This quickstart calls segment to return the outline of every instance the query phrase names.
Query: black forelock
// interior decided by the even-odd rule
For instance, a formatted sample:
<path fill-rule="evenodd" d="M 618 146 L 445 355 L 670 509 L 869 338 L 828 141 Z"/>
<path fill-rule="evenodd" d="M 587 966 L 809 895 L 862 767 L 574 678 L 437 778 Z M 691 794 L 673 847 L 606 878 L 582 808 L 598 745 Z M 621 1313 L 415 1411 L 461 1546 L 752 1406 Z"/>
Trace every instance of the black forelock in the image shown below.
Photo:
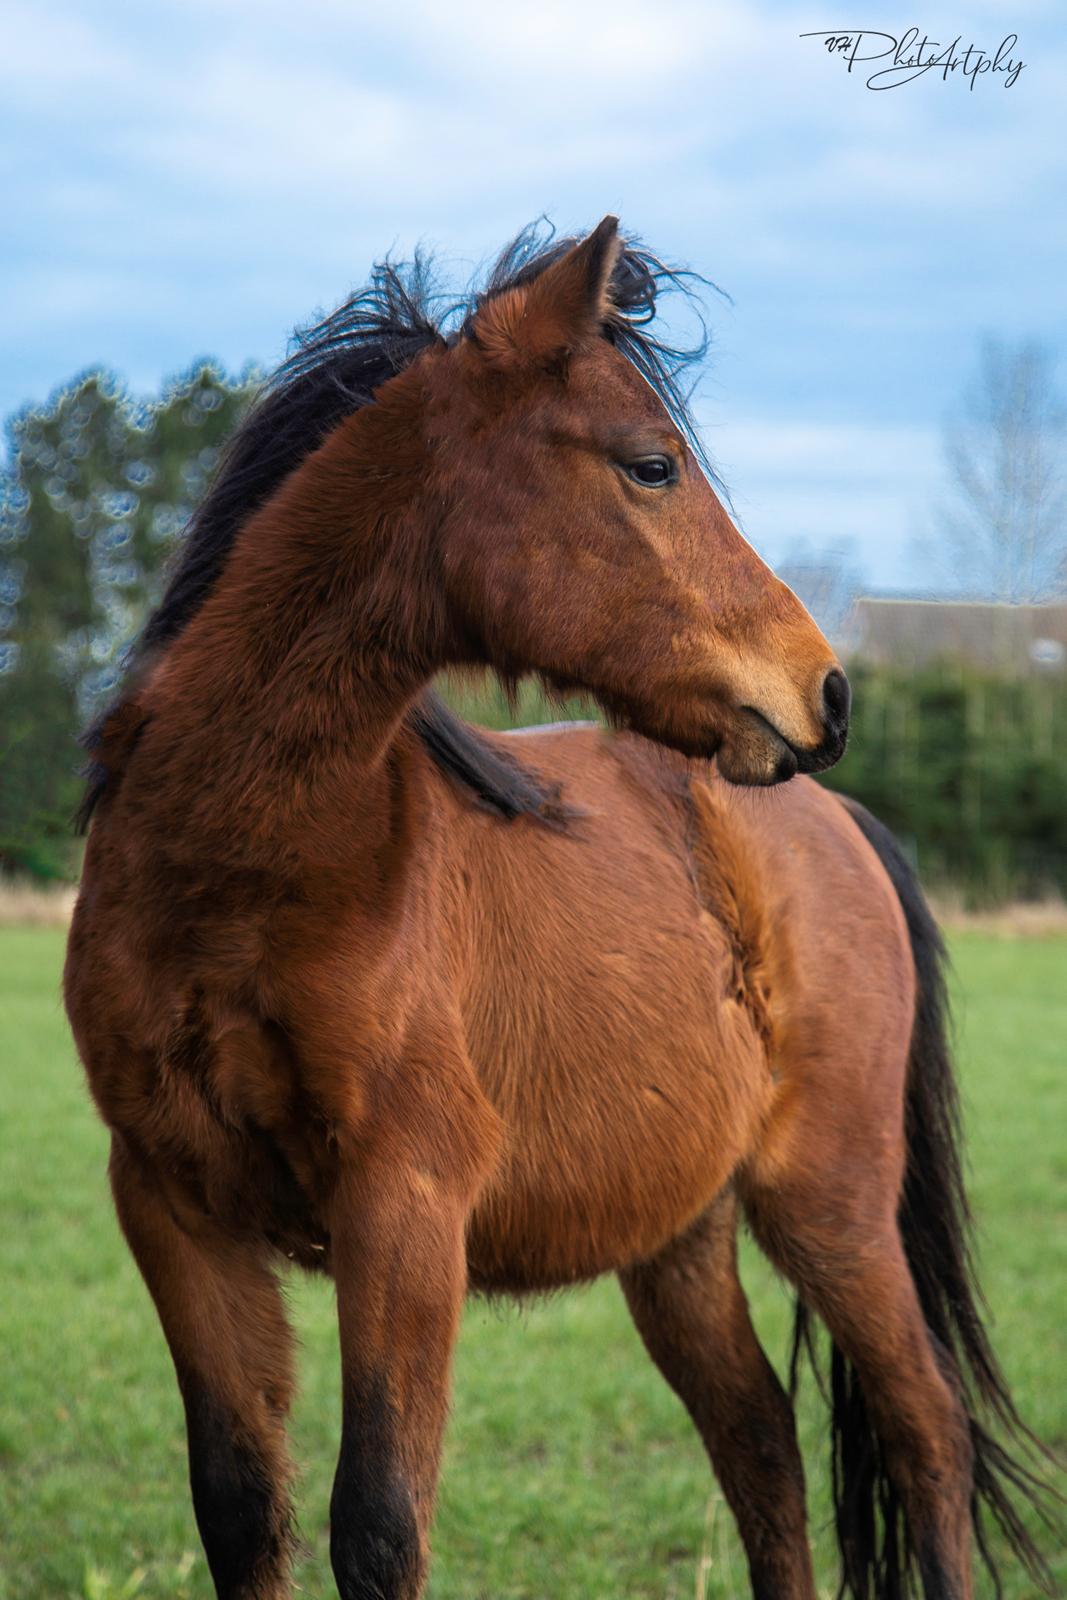
<path fill-rule="evenodd" d="M 383 261 L 373 268 L 369 282 L 328 315 L 295 333 L 287 359 L 265 383 L 224 452 L 210 489 L 189 521 L 162 598 L 126 657 L 127 685 L 149 657 L 172 641 L 195 615 L 215 585 L 242 525 L 349 414 L 372 402 L 374 391 L 440 339 L 454 340 L 481 304 L 497 295 L 532 281 L 580 239 L 558 236 L 542 222 L 523 229 L 499 256 L 482 286 L 458 297 L 439 290 L 430 257 L 418 250 L 410 263 Z M 682 378 L 706 354 L 707 336 L 701 320 L 699 339 L 688 349 L 670 344 L 651 331 L 662 290 L 676 288 L 689 295 L 697 275 L 667 266 L 636 240 L 625 239 L 609 285 L 611 308 L 602 332 L 650 384 L 706 469 L 712 471 L 688 409 Z M 502 815 L 535 814 L 543 818 L 559 810 L 556 798 L 529 773 L 516 777 L 516 764 L 500 757 L 434 695 L 427 694 L 411 723 L 435 762 Z M 107 771 L 91 758 L 105 723 L 130 693 L 126 685 L 82 737 L 90 757 L 78 824 L 85 827 L 107 783 Z"/>

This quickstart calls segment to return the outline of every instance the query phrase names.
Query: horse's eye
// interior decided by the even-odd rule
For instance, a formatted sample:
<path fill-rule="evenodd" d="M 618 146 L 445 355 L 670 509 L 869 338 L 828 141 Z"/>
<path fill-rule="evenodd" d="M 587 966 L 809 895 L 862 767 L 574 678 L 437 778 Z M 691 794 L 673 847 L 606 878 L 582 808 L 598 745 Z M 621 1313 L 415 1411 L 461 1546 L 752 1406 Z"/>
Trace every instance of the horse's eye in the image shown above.
<path fill-rule="evenodd" d="M 664 455 L 651 455 L 627 463 L 623 466 L 627 476 L 634 482 L 643 487 L 658 488 L 666 487 L 676 481 L 678 475 L 676 465 L 671 457 Z"/>

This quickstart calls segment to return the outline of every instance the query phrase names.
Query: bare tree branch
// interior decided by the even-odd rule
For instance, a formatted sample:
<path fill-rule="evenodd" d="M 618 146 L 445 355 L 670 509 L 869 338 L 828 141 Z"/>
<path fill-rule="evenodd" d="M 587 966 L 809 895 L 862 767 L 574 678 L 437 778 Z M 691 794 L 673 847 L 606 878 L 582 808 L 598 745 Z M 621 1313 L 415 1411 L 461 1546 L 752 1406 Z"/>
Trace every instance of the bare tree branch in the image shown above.
<path fill-rule="evenodd" d="M 982 345 L 978 370 L 958 409 L 945 426 L 945 455 L 950 481 L 950 494 L 938 512 L 937 559 L 962 591 L 1015 603 L 1047 600 L 1067 592 L 1067 408 L 1056 387 L 1053 355 L 1048 346 L 1033 340 L 1012 344 L 989 338 Z"/>

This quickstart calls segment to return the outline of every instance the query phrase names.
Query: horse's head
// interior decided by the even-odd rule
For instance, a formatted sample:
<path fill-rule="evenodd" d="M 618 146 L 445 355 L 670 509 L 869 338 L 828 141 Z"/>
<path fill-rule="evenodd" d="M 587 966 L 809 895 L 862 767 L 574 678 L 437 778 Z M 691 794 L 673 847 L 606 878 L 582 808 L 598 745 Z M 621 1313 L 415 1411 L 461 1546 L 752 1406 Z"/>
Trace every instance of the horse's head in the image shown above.
<path fill-rule="evenodd" d="M 833 652 L 811 617 L 735 529 L 660 395 L 613 343 L 613 281 L 626 266 L 613 217 L 594 232 L 534 274 L 485 299 L 448 355 L 431 364 L 428 426 L 444 515 L 441 550 L 449 608 L 461 628 L 462 653 L 514 676 L 534 671 L 562 690 L 590 690 L 615 720 L 691 755 L 716 756 L 724 777 L 742 784 L 768 784 L 833 765 L 845 748 L 849 687 Z"/>

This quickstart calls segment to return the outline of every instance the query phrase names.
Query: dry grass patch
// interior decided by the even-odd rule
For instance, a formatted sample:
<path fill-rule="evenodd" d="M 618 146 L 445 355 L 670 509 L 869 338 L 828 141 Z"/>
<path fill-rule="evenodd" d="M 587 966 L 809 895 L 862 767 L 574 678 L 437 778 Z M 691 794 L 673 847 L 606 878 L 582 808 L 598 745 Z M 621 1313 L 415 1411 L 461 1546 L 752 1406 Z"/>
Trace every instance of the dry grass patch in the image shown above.
<path fill-rule="evenodd" d="M 1067 936 L 1067 901 L 1053 895 L 1042 900 L 1013 902 L 1001 907 L 982 910 L 968 909 L 960 899 L 950 894 L 930 895 L 932 907 L 941 926 L 954 931 L 971 932 L 995 937 L 1017 939 L 1038 938 L 1043 939 Z"/>
<path fill-rule="evenodd" d="M 982 910 L 969 909 L 961 897 L 950 891 L 940 891 L 929 896 L 937 920 L 944 929 L 1012 939 L 1067 937 L 1067 900 L 1053 896 L 1037 901 L 1012 902 L 1002 907 Z M 0 879 L 0 927 L 65 927 L 69 922 L 77 892 L 77 885 L 65 884 L 43 887 L 32 883 Z"/>
<path fill-rule="evenodd" d="M 77 892 L 76 885 L 61 884 L 45 888 L 27 883 L 0 881 L 0 926 L 15 927 L 65 927 L 69 922 Z"/>

